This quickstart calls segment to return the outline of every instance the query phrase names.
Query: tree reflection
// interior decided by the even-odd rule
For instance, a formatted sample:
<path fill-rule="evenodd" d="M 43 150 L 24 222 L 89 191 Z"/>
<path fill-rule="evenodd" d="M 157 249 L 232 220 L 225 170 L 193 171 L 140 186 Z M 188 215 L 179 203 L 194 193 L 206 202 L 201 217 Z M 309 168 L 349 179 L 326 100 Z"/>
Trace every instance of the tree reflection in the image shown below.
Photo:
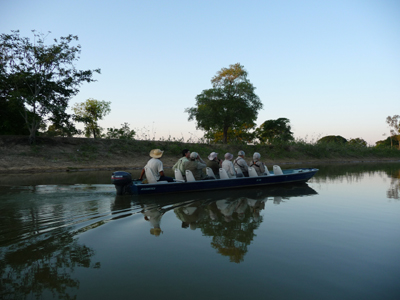
<path fill-rule="evenodd" d="M 24 299 L 30 295 L 36 299 L 40 299 L 46 290 L 51 292 L 53 296 L 62 299 L 75 299 L 76 297 L 69 294 L 73 288 L 79 288 L 79 281 L 71 277 L 75 267 L 96 268 L 100 268 L 100 262 L 92 264 L 91 259 L 95 252 L 90 248 L 79 244 L 73 233 L 63 231 L 61 234 L 53 235 L 47 239 L 36 238 L 24 241 L 1 250 L 0 256 L 1 258 L 0 268 L 1 276 L 1 293 L 2 299 Z"/>
<path fill-rule="evenodd" d="M 390 186 L 387 192 L 387 198 L 399 200 L 400 198 L 400 170 L 394 170 L 388 174 L 391 178 Z"/>
<path fill-rule="evenodd" d="M 33 205 L 26 209 L 5 208 L 2 218 L 0 241 L 2 246 L 0 250 L 0 298 L 5 299 L 11 299 L 42 298 L 44 293 L 52 292 L 53 298 L 66 299 L 75 299 L 74 290 L 79 288 L 79 281 L 72 277 L 75 267 L 94 268 L 100 268 L 100 263 L 92 263 L 93 249 L 79 243 L 75 235 L 87 230 L 101 223 L 93 224 L 75 232 L 70 226 L 64 226 L 68 219 L 63 214 L 64 210 L 60 206 L 48 207 L 40 207 Z"/>
<path fill-rule="evenodd" d="M 317 167 L 319 170 L 312 180 L 314 182 L 332 182 L 336 181 L 343 182 L 345 181 L 350 183 L 355 182 L 359 182 L 366 176 L 371 176 L 375 175 L 384 176 L 385 173 L 391 177 L 393 173 L 398 173 L 400 167 L 400 163 L 386 162 L 373 163 L 363 162 L 357 162 L 359 163 L 334 164 L 318 166 Z"/>
<path fill-rule="evenodd" d="M 199 201 L 174 209 L 175 214 L 182 222 L 182 227 L 194 229 L 200 228 L 204 236 L 208 236 L 212 237 L 211 245 L 219 254 L 229 257 L 231 262 L 239 263 L 243 261 L 244 257 L 248 250 L 248 247 L 255 237 L 254 231 L 258 228 L 263 219 L 259 214 L 260 209 L 263 209 L 265 201 L 259 201 L 243 197 L 236 199 L 223 199 L 211 202 L 206 205 L 201 201 Z"/>

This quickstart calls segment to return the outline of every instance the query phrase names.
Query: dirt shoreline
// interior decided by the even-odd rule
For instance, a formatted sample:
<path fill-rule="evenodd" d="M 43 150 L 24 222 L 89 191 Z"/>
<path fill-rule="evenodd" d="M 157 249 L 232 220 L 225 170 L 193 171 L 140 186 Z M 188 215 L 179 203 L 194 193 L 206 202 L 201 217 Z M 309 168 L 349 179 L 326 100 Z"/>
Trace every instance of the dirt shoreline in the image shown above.
<path fill-rule="evenodd" d="M 21 165 L 17 166 L 3 163 L 0 158 L 0 174 L 32 173 L 70 172 L 99 171 L 136 170 L 141 170 L 150 157 L 137 157 L 136 159 L 128 164 L 101 164 L 98 162 L 94 162 L 90 164 L 78 165 L 80 164 L 64 164 L 55 166 L 54 164 L 47 164 L 42 162 L 38 165 Z M 302 167 L 312 167 L 317 165 L 332 164 L 350 164 L 373 163 L 399 163 L 400 161 L 392 158 L 386 158 L 382 159 L 354 159 L 350 160 L 340 159 L 305 160 L 300 161 L 288 160 L 281 160 L 277 161 L 265 160 L 264 162 L 268 167 L 272 167 L 274 165 L 298 165 Z M 164 169 L 170 169 L 179 158 L 173 157 L 165 157 L 161 159 L 164 163 Z"/>
<path fill-rule="evenodd" d="M 165 169 L 171 168 L 180 157 L 181 149 L 195 149 L 201 154 L 203 159 L 207 161 L 207 156 L 212 150 L 220 153 L 219 157 L 222 158 L 225 152 L 237 153 L 242 147 L 233 145 L 218 145 L 190 144 L 178 142 L 154 141 L 143 141 L 137 140 L 131 141 L 98 139 L 76 138 L 44 137 L 38 138 L 36 145 L 28 145 L 26 136 L 0 136 L 0 174 L 33 173 L 66 172 L 93 171 L 108 170 L 112 171 L 121 170 L 141 170 L 149 159 L 149 149 L 159 148 L 166 150 L 162 158 Z M 286 158 L 272 159 L 270 149 L 261 149 L 262 161 L 269 167 L 276 165 L 297 165 L 301 167 L 312 167 L 323 164 L 344 164 L 389 162 L 400 162 L 400 158 L 392 157 L 344 157 L 316 159 L 305 154 L 299 153 L 298 158 Z M 254 150 L 249 146 L 245 151 L 250 152 Z M 251 160 L 251 155 L 244 157 L 247 161 Z"/>

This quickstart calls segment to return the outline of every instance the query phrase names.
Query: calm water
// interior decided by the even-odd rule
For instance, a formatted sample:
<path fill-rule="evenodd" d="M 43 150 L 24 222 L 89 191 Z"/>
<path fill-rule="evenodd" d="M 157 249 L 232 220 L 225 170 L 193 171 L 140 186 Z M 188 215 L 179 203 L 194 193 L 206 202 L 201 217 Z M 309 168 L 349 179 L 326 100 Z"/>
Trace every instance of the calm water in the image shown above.
<path fill-rule="evenodd" d="M 46 174 L 40 175 L 1 175 L 0 180 L 0 286 L 2 299 L 134 299 L 142 297 L 146 299 L 248 299 L 400 299 L 400 164 L 374 164 L 314 166 L 321 170 L 308 184 L 150 197 L 116 196 L 114 187 L 108 184 L 111 172 Z"/>

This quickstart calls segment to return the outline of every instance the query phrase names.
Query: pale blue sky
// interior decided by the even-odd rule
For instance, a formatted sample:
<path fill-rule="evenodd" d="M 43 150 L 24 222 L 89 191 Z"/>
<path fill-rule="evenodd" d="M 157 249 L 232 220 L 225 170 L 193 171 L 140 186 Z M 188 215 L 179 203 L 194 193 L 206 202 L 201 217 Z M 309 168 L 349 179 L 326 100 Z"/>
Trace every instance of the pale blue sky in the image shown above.
<path fill-rule="evenodd" d="M 360 137 L 372 145 L 390 132 L 384 120 L 388 115 L 400 114 L 400 0 L 294 1 L 121 1 L 108 1 L 0 0 L 0 33 L 7 33 L 18 28 L 23 36 L 33 37 L 30 30 L 51 31 L 47 41 L 72 33 L 79 36 L 82 52 L 77 67 L 81 69 L 101 68 L 102 74 L 96 76 L 97 82 L 83 85 L 79 94 L 71 100 L 71 104 L 84 101 L 89 98 L 111 101 L 111 114 L 99 123 L 103 127 L 118 127 L 126 121 L 141 134 L 147 131 L 156 137 L 201 137 L 204 133 L 195 129 L 195 122 L 188 122 L 184 108 L 195 106 L 195 97 L 205 89 L 211 88 L 210 79 L 222 68 L 238 62 L 244 66 L 264 106 L 258 116 L 257 125 L 267 120 L 282 117 L 290 119 L 295 137 L 312 141 L 326 135 L 340 135 L 348 139 Z"/>

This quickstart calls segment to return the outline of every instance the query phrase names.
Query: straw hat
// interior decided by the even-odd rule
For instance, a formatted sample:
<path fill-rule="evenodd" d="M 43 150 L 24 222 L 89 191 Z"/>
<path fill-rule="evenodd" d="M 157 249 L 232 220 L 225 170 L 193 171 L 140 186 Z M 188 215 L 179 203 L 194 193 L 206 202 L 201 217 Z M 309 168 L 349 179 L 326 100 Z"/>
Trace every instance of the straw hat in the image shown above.
<path fill-rule="evenodd" d="M 151 234 L 158 237 L 162 232 L 160 228 L 151 228 L 150 230 L 150 234 Z"/>
<path fill-rule="evenodd" d="M 162 156 L 164 151 L 162 151 L 159 149 L 154 149 L 150 151 L 150 157 L 157 158 L 163 157 Z"/>
<path fill-rule="evenodd" d="M 208 157 L 209 160 L 212 160 L 216 158 L 218 154 L 219 153 L 213 152 L 211 152 L 211 153 Z"/>

